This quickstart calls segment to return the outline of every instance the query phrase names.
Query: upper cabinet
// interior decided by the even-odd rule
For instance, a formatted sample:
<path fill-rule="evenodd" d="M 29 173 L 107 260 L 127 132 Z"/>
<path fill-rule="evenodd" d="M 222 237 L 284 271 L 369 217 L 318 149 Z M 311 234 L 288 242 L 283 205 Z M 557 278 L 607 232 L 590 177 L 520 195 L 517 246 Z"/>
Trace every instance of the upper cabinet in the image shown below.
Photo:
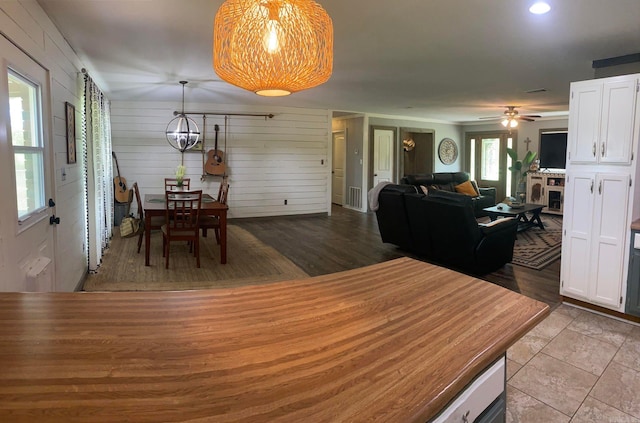
<path fill-rule="evenodd" d="M 625 76 L 599 80 L 592 80 L 571 83 L 569 141 L 568 160 L 573 163 L 631 164 L 631 158 L 636 98 L 639 85 L 637 76 Z"/>

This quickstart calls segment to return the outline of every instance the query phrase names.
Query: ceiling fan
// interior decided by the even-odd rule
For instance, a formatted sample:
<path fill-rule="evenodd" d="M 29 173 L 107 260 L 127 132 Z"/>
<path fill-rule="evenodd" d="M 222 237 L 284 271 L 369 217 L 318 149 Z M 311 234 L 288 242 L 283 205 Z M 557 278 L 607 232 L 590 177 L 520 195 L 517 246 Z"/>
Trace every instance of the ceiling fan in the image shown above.
<path fill-rule="evenodd" d="M 479 119 L 503 119 L 501 122 L 503 126 L 511 128 L 517 127 L 519 120 L 526 121 L 530 122 L 535 121 L 535 118 L 540 118 L 540 115 L 520 115 L 516 109 L 519 106 L 504 106 L 508 108 L 507 109 L 502 116 L 487 117 L 483 117 Z"/>

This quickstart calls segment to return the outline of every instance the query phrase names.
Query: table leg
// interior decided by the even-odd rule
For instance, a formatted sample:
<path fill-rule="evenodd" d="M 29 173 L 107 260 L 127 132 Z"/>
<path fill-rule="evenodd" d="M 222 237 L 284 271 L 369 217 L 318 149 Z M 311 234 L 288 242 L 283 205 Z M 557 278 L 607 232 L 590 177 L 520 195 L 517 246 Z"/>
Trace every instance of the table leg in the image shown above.
<path fill-rule="evenodd" d="M 150 264 L 150 248 L 151 220 L 151 216 L 148 212 L 145 215 L 145 226 L 144 230 L 145 236 L 145 266 L 149 266 Z"/>
<path fill-rule="evenodd" d="M 491 221 L 495 221 L 497 218 L 499 216 L 493 213 L 488 213 L 488 215 Z"/>
<path fill-rule="evenodd" d="M 545 230 L 546 230 L 540 218 L 540 212 L 538 211 L 539 212 L 535 212 L 530 220 L 531 220 L 532 225 L 537 225 L 540 229 Z"/>
<path fill-rule="evenodd" d="M 220 215 L 220 244 L 221 260 L 221 264 L 226 264 L 227 260 L 227 211 L 223 210 Z"/>

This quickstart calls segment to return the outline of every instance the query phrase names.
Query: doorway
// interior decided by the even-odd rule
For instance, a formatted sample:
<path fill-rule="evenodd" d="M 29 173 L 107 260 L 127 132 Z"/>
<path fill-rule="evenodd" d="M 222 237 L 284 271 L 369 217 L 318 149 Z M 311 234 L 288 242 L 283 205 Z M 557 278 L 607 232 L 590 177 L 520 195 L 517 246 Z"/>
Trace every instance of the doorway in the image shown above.
<path fill-rule="evenodd" d="M 340 206 L 344 205 L 345 191 L 346 187 L 345 182 L 346 154 L 346 131 L 338 131 L 333 133 L 332 138 L 332 198 L 331 202 Z"/>
<path fill-rule="evenodd" d="M 400 128 L 402 140 L 403 153 L 402 176 L 433 173 L 434 167 L 434 132 L 420 129 Z"/>
<path fill-rule="evenodd" d="M 395 157 L 394 152 L 394 145 L 395 133 L 393 129 L 373 128 L 373 186 L 375 187 L 378 183 L 387 181 L 392 182 L 394 181 L 394 161 Z"/>
<path fill-rule="evenodd" d="M 0 280 L 0 291 L 55 291 L 54 230 L 50 220 L 50 209 L 54 204 L 52 198 L 53 191 L 52 156 L 49 121 L 50 88 L 48 72 L 5 38 L 0 35 L 0 67 L 2 76 L 0 86 L 0 128 L 8 129 L 0 132 L 0 191 L 4 194 L 0 205 L 0 270 L 4 276 Z"/>
<path fill-rule="evenodd" d="M 511 191 L 512 179 L 507 177 L 507 169 L 509 165 L 508 161 L 507 148 L 512 148 L 515 143 L 515 139 L 514 132 L 494 132 L 490 133 L 474 133 L 466 134 L 466 142 L 468 154 L 469 171 L 473 179 L 477 182 L 480 187 L 494 187 L 496 190 L 496 201 L 501 202 Z"/>

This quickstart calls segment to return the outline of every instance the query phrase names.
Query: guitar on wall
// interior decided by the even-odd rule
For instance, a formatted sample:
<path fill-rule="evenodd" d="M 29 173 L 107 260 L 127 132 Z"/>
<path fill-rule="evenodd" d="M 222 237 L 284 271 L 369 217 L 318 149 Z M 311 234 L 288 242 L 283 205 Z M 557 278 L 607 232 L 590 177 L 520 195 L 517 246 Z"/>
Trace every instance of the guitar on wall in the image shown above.
<path fill-rule="evenodd" d="M 115 152 L 112 151 L 112 156 L 115 160 L 117 172 L 118 176 L 114 178 L 114 194 L 116 202 L 121 203 L 129 203 L 129 191 L 127 187 L 125 178 L 121 177 L 118 163 L 117 158 Z"/>
<path fill-rule="evenodd" d="M 226 166 L 223 161 L 223 152 L 218 149 L 218 139 L 219 125 L 215 123 L 214 127 L 215 133 L 215 140 L 214 149 L 208 151 L 207 155 L 208 157 L 207 161 L 205 165 L 205 173 L 212 175 L 218 175 L 220 176 L 226 174 Z"/>

